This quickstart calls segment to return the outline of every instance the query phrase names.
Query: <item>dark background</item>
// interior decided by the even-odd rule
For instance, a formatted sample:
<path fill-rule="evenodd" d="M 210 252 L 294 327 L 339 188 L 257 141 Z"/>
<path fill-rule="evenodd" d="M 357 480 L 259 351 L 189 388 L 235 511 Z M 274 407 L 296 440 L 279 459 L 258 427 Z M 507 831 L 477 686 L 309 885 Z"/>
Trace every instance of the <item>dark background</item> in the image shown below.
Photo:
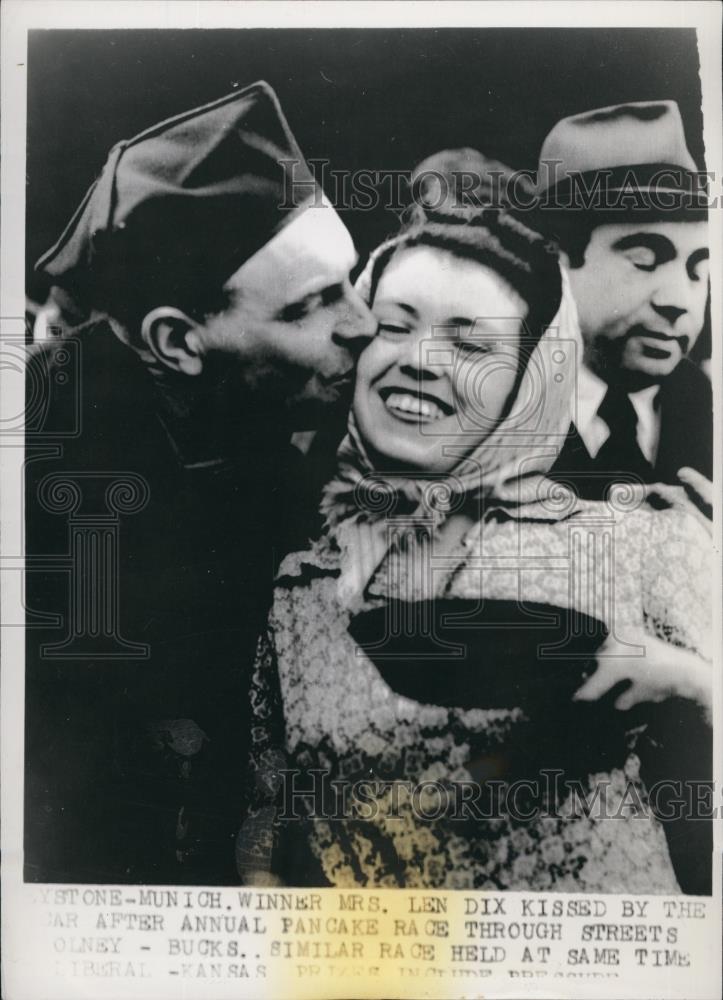
<path fill-rule="evenodd" d="M 556 121 L 570 114 L 623 101 L 673 99 L 680 105 L 692 154 L 704 170 L 699 62 L 694 31 L 685 29 L 340 29 L 32 31 L 29 39 L 27 199 L 27 291 L 36 302 L 44 300 L 47 289 L 31 270 L 36 259 L 55 241 L 104 162 L 111 145 L 157 122 L 264 77 L 275 89 L 305 156 L 328 159 L 332 170 L 409 170 L 426 155 L 446 147 L 472 146 L 515 167 L 534 168 L 543 138 Z M 362 255 L 396 227 L 396 220 L 387 210 L 343 213 Z"/>

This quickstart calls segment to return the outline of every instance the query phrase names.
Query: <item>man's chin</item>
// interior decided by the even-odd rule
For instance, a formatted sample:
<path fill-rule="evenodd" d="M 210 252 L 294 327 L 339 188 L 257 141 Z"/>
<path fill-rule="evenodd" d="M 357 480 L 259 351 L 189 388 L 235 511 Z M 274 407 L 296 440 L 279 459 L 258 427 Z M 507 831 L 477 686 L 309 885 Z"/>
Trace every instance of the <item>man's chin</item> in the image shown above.
<path fill-rule="evenodd" d="M 677 343 L 665 348 L 666 356 L 662 357 L 655 357 L 656 349 L 630 341 L 622 355 L 620 367 L 631 374 L 636 374 L 652 381 L 663 379 L 670 376 L 682 359 L 682 353 Z"/>

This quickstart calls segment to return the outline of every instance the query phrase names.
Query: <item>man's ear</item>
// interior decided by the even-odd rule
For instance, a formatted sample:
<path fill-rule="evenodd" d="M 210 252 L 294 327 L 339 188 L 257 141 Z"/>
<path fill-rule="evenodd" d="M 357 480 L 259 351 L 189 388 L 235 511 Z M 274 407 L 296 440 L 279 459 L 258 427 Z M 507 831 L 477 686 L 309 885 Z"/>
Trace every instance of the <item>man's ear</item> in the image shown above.
<path fill-rule="evenodd" d="M 198 324 L 176 307 L 162 306 L 154 309 L 144 316 L 141 326 L 141 334 L 143 341 L 159 362 L 172 371 L 187 375 L 199 375 L 203 367 L 203 356 Z"/>

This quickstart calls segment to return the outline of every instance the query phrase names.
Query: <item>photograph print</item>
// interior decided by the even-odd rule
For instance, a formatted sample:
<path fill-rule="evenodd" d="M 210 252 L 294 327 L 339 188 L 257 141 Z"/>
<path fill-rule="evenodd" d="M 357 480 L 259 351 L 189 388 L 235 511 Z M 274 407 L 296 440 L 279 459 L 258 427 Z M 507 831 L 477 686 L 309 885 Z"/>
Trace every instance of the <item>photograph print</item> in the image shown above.
<path fill-rule="evenodd" d="M 707 171 L 698 44 L 694 29 L 574 28 L 32 30 L 28 47 L 26 242 L 25 606 L 26 610 L 24 880 L 31 883 L 378 888 L 711 895 L 712 889 L 713 540 L 713 413 Z"/>

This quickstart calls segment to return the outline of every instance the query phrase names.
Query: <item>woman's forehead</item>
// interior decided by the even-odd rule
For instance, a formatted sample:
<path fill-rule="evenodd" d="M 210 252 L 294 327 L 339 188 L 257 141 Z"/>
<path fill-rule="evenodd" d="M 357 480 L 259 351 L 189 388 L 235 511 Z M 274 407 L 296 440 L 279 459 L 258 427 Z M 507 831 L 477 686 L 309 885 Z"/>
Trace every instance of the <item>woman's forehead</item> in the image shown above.
<path fill-rule="evenodd" d="M 514 289 L 496 271 L 472 259 L 460 257 L 446 249 L 426 246 L 414 246 L 398 248 L 384 269 L 377 285 L 373 305 L 392 304 L 403 304 L 413 307 L 418 314 L 429 313 L 442 314 L 446 317 L 473 314 L 470 318 L 492 315 L 499 316 L 524 316 L 527 312 L 527 305 Z"/>

